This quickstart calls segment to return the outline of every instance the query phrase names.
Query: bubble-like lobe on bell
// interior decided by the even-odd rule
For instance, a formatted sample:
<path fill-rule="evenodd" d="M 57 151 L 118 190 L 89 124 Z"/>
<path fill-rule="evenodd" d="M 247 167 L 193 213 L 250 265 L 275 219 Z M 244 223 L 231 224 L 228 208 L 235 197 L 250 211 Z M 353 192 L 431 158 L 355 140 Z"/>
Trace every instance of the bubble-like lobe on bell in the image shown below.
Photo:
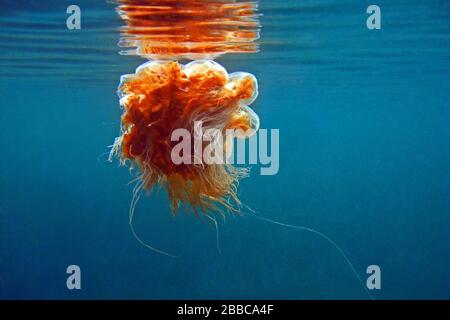
<path fill-rule="evenodd" d="M 259 130 L 260 125 L 260 121 L 259 117 L 254 111 L 254 110 L 247 106 L 244 106 L 242 109 L 246 112 L 249 118 L 250 128 L 252 130 L 255 132 Z"/>
<path fill-rule="evenodd" d="M 120 81 L 117 91 L 118 96 L 120 100 L 126 95 L 123 89 L 124 85 L 133 75 L 131 74 L 124 74 L 126 75 L 122 75 L 121 74 Z M 121 101 L 121 106 L 123 106 L 122 103 Z"/>
<path fill-rule="evenodd" d="M 208 72 L 214 72 L 222 78 L 225 84 L 228 80 L 228 73 L 225 68 L 218 63 L 212 60 L 196 60 L 184 65 L 183 70 L 184 73 L 188 78 L 193 77 L 203 77 L 208 76 Z"/>
<path fill-rule="evenodd" d="M 258 83 L 256 77 L 252 74 L 245 72 L 233 72 L 228 75 L 228 81 L 227 85 L 226 85 L 228 89 L 233 90 L 241 87 L 241 84 L 247 81 L 251 85 L 247 85 L 248 88 L 252 88 L 252 93 L 245 99 L 243 99 L 239 102 L 243 105 L 249 105 L 253 103 L 256 99 L 258 95 Z"/>
<path fill-rule="evenodd" d="M 231 121 L 234 123 L 232 126 L 234 130 L 234 137 L 241 139 L 249 138 L 255 134 L 259 129 L 260 125 L 260 121 L 258 116 L 250 107 L 246 106 L 242 106 L 237 114 L 234 115 L 234 119 Z"/>

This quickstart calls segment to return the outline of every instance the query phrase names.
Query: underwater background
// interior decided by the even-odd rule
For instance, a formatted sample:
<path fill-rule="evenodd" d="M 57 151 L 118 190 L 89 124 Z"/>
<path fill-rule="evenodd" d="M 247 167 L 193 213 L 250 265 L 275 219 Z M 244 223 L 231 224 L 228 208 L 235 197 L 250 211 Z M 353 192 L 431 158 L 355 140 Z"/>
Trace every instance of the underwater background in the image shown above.
<path fill-rule="evenodd" d="M 335 247 L 316 234 L 275 225 L 244 215 L 219 219 L 219 253 L 214 226 L 205 219 L 181 212 L 173 217 L 164 190 L 141 198 L 136 209 L 135 228 L 144 241 L 178 256 L 174 259 L 149 251 L 134 239 L 127 220 L 132 191 L 130 170 L 106 159 L 108 151 L 119 131 L 121 112 L 116 92 L 121 74 L 131 73 L 146 60 L 139 57 L 118 55 L 119 28 L 123 23 L 111 3 L 104 1 L 26 1 L 0 0 L 0 148 L 0 298 L 7 299 L 368 299 L 366 292 Z M 290 1 L 262 0 L 259 4 L 262 25 L 259 54 L 228 54 L 217 59 L 229 72 L 242 71 L 253 73 L 259 82 L 259 97 L 251 107 L 259 114 L 262 129 L 280 128 L 280 170 L 276 176 L 260 176 L 258 165 L 252 167 L 252 175 L 239 184 L 239 198 L 261 216 L 281 222 L 313 228 L 327 235 L 342 248 L 365 283 L 367 266 L 375 264 L 381 267 L 381 289 L 370 292 L 377 299 L 450 299 L 450 2 L 442 0 L 390 1 Z M 73 3 L 81 6 L 81 30 L 66 30 L 66 7 Z M 66 289 L 66 267 L 73 264 L 81 266 L 82 290 Z M 377 3 L 382 13 L 382 30 L 368 30 L 366 7 Z"/>

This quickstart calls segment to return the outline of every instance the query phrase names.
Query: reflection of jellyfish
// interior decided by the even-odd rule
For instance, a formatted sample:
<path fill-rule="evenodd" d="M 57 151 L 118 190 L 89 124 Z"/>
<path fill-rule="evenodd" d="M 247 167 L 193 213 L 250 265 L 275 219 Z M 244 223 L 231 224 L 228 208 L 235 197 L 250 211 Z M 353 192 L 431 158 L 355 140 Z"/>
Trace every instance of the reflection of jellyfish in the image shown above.
<path fill-rule="evenodd" d="M 130 159 L 132 165 L 136 165 L 141 173 L 143 188 L 150 190 L 155 184 L 164 185 L 167 189 L 171 202 L 171 206 L 174 211 L 182 204 L 188 204 L 194 210 L 200 209 L 204 212 L 215 208 L 217 203 L 233 211 L 239 203 L 236 193 L 236 183 L 239 178 L 246 175 L 246 168 L 236 168 L 228 163 L 195 165 L 194 161 L 187 164 L 183 163 L 175 164 L 172 158 L 174 143 L 170 136 L 177 128 L 182 128 L 194 134 L 194 124 L 201 121 L 204 132 L 210 128 L 219 129 L 224 136 L 228 129 L 240 129 L 244 132 L 254 132 L 257 128 L 259 121 L 256 115 L 248 106 L 257 97 L 257 82 L 253 75 L 241 72 L 228 75 L 226 70 L 217 63 L 207 60 L 193 61 L 184 66 L 176 62 L 148 62 L 139 67 L 134 74 L 123 76 L 119 89 L 120 102 L 125 111 L 122 117 L 122 135 L 117 139 L 113 149 L 123 162 Z"/>
<path fill-rule="evenodd" d="M 226 53 L 247 53 L 256 52 L 258 48 L 258 43 L 254 41 L 259 38 L 259 25 L 257 12 L 257 2 L 253 1 L 227 0 L 118 0 L 119 4 L 117 11 L 126 24 L 122 29 L 121 47 L 130 48 L 121 52 L 125 54 L 134 54 L 151 59 L 211 59 Z"/>

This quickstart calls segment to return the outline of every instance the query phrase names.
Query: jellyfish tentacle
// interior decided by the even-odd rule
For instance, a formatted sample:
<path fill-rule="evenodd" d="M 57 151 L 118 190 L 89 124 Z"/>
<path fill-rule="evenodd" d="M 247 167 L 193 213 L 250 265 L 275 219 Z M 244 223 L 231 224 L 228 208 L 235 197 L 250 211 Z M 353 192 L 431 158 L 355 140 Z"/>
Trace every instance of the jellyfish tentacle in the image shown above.
<path fill-rule="evenodd" d="M 220 246 L 219 232 L 218 223 L 216 219 L 212 217 L 208 214 L 204 215 L 213 222 L 215 227 L 216 235 L 216 245 L 219 255 L 221 255 L 222 254 Z"/>
<path fill-rule="evenodd" d="M 346 263 L 349 267 L 352 272 L 363 288 L 365 292 L 372 301 L 374 298 L 368 290 L 362 279 L 356 270 L 356 269 L 342 248 L 334 241 L 329 237 L 323 233 L 319 231 L 309 227 L 290 224 L 284 223 L 249 212 L 244 214 L 262 221 L 284 227 L 292 229 L 305 231 L 316 235 L 324 239 L 333 246 L 344 259 Z"/>
<path fill-rule="evenodd" d="M 177 258 L 177 256 L 162 250 L 156 248 L 143 241 L 138 235 L 136 232 L 132 220 L 129 225 L 130 225 L 130 229 L 132 233 L 134 238 L 142 245 L 148 249 L 149 249 L 159 254 L 160 254 L 173 258 Z"/>

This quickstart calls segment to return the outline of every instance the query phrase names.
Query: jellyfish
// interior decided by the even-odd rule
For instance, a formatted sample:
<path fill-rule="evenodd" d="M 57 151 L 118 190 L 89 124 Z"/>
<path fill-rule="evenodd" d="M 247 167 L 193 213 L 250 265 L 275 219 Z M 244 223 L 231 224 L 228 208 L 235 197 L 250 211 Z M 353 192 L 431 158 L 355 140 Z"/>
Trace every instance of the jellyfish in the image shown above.
<path fill-rule="evenodd" d="M 131 206 L 133 210 L 142 190 L 152 191 L 155 187 L 167 189 L 171 209 L 175 214 L 181 206 L 196 213 L 225 210 L 238 212 L 241 203 L 237 195 L 238 180 L 249 175 L 248 168 L 238 168 L 227 162 L 208 162 L 198 150 L 217 147 L 217 140 L 193 142 L 193 148 L 184 149 L 182 157 L 193 161 L 177 162 L 173 155 L 178 143 L 172 139 L 174 132 L 181 129 L 196 137 L 213 129 L 222 137 L 231 130 L 234 134 L 231 138 L 244 139 L 255 133 L 259 127 L 259 118 L 249 106 L 257 97 L 258 89 L 255 76 L 245 72 L 228 73 L 224 67 L 212 60 L 226 53 L 250 53 L 258 51 L 259 26 L 256 2 L 227 0 L 118 0 L 117 11 L 125 23 L 119 45 L 129 49 L 122 50 L 121 54 L 133 54 L 149 60 L 137 68 L 134 74 L 122 75 L 118 91 L 120 104 L 123 109 L 120 134 L 114 142 L 110 158 L 118 157 L 122 165 L 128 164 L 139 171 L 138 181 Z M 222 151 L 217 153 L 227 153 L 232 146 L 227 138 Z M 193 60 L 183 66 L 180 60 Z M 214 154 L 220 159 L 227 156 Z"/>
<path fill-rule="evenodd" d="M 176 144 L 172 137 L 173 131 L 181 128 L 195 136 L 195 124 L 201 122 L 203 133 L 212 127 L 224 135 L 228 132 L 236 132 L 235 138 L 245 138 L 254 133 L 259 127 L 259 120 L 255 112 L 248 107 L 256 98 L 258 91 L 256 78 L 249 73 L 241 72 L 228 74 L 224 67 L 212 60 L 199 60 L 183 65 L 175 61 L 150 61 L 138 67 L 135 73 L 122 76 L 118 91 L 123 113 L 121 120 L 121 134 L 115 141 L 112 151 L 113 155 L 117 155 L 123 165 L 128 162 L 139 170 L 143 189 L 150 191 L 157 185 L 165 187 L 169 196 L 171 209 L 174 213 L 183 205 L 195 212 L 206 212 L 223 208 L 233 211 L 237 211 L 240 204 L 236 191 L 238 179 L 248 175 L 248 168 L 237 168 L 226 162 L 210 164 L 206 161 L 195 159 L 195 147 L 191 149 L 193 153 L 183 156 L 193 160 L 182 163 L 174 163 L 173 150 Z M 215 141 L 201 141 L 202 150 Z"/>
<path fill-rule="evenodd" d="M 226 161 L 214 162 L 203 161 L 204 153 L 196 151 L 216 146 L 217 140 L 200 139 L 200 143 L 189 140 L 188 148 L 182 148 L 182 158 L 189 160 L 178 162 L 173 156 L 179 145 L 173 134 L 179 129 L 195 137 L 213 129 L 221 137 L 232 131 L 232 138 L 247 139 L 259 129 L 259 117 L 250 107 L 258 95 L 257 79 L 252 74 L 244 72 L 228 73 L 226 69 L 212 59 L 228 53 L 252 53 L 258 51 L 259 26 L 256 1 L 214 0 L 118 0 L 117 11 L 125 22 L 119 46 L 126 48 L 120 52 L 125 55 L 136 55 L 149 60 L 137 68 L 133 74 L 122 75 L 118 90 L 119 102 L 123 110 L 120 133 L 112 147 L 110 158 L 118 157 L 122 165 L 129 164 L 130 168 L 137 168 L 139 173 L 130 208 L 130 226 L 134 236 L 144 246 L 158 253 L 174 256 L 147 244 L 136 234 L 132 223 L 134 208 L 143 190 L 151 191 L 155 188 L 166 188 L 169 197 L 171 210 L 175 214 L 182 206 L 196 213 L 202 213 L 214 222 L 217 230 L 217 221 L 208 214 L 213 211 L 223 214 L 223 210 L 239 213 L 242 205 L 237 193 L 238 180 L 249 175 L 248 168 L 235 167 Z M 285 228 L 309 232 L 327 241 L 343 258 L 370 298 L 372 298 L 352 263 L 338 244 L 328 236 L 312 228 L 284 223 L 248 212 L 247 216 Z M 224 142 L 218 153 L 227 153 L 232 146 Z M 183 65 L 180 60 L 194 60 Z"/>

